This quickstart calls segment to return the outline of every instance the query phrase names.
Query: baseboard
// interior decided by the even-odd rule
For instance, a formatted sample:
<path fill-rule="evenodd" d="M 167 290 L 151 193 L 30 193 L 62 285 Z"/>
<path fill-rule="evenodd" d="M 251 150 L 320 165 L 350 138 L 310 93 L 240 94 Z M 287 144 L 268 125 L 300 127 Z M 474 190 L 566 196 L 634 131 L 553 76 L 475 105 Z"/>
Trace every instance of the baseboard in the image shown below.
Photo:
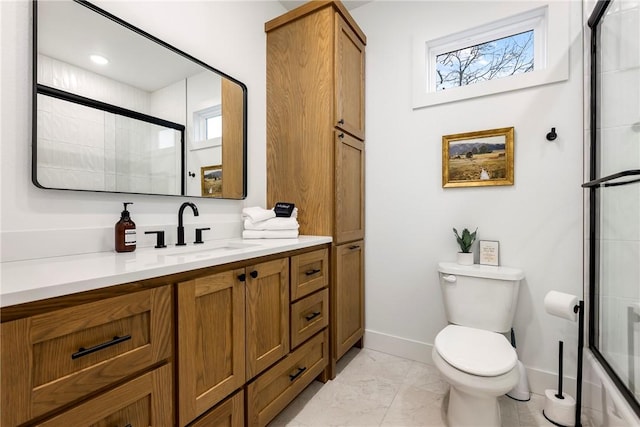
<path fill-rule="evenodd" d="M 431 354 L 434 345 L 426 343 L 408 339 L 367 329 L 365 330 L 364 347 L 373 350 L 420 362 L 433 365 Z M 529 387 L 531 392 L 539 395 L 544 396 L 546 389 L 550 389 L 557 390 L 558 386 L 557 374 L 539 369 L 525 366 Z M 585 381 L 583 384 L 583 407 L 597 410 L 601 410 L 602 404 L 596 399 L 590 397 L 600 395 L 593 390 L 600 387 Z M 576 396 L 576 378 L 565 375 L 563 383 L 563 391 L 574 397 Z"/>

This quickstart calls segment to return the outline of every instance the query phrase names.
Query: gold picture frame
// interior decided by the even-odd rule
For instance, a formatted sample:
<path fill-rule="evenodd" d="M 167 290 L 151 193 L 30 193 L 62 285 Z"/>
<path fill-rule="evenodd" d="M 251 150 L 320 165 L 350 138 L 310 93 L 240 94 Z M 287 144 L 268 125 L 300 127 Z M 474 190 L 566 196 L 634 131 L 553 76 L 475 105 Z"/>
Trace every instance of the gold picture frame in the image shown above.
<path fill-rule="evenodd" d="M 201 167 L 201 193 L 202 197 L 207 197 L 218 198 L 222 197 L 222 165 L 212 165 L 210 166 L 205 166 Z"/>
<path fill-rule="evenodd" d="M 442 188 L 460 187 L 501 186 L 514 185 L 514 127 L 508 127 L 472 132 L 448 135 L 442 136 Z"/>

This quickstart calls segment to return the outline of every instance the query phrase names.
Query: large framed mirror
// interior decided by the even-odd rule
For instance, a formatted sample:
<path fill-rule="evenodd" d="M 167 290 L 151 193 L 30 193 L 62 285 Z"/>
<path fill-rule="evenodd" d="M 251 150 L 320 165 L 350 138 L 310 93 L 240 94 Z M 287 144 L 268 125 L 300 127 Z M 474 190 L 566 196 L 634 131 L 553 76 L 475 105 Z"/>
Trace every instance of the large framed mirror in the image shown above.
<path fill-rule="evenodd" d="M 33 1 L 33 119 L 32 182 L 40 188 L 108 192 L 241 199 L 246 198 L 247 120 L 247 89 L 243 83 L 85 1 Z"/>

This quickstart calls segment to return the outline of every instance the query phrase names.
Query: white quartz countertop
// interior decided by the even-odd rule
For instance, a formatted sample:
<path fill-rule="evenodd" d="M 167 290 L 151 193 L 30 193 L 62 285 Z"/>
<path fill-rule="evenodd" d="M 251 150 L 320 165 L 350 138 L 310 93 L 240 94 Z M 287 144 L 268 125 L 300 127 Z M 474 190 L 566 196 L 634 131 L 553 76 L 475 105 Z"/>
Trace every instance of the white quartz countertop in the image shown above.
<path fill-rule="evenodd" d="M 105 252 L 0 263 L 0 308 L 55 297 L 172 274 L 275 254 L 282 252 L 300 249 L 331 242 L 331 237 L 321 236 L 300 236 L 294 239 L 229 239 L 212 241 L 199 245 L 190 244 L 182 247 L 169 247 L 161 249 L 149 248 L 140 248 L 133 252 L 127 253 Z"/>

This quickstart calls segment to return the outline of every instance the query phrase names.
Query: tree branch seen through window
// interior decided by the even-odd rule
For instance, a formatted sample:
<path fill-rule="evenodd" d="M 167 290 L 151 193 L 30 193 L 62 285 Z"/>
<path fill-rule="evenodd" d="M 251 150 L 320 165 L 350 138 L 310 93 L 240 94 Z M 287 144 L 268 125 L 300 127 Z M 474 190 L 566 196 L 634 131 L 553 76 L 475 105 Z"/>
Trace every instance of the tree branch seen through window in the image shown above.
<path fill-rule="evenodd" d="M 533 71 L 534 67 L 534 30 L 528 31 L 442 54 L 436 56 L 436 90 L 440 91 L 449 88 L 463 86 L 475 83 Z"/>

